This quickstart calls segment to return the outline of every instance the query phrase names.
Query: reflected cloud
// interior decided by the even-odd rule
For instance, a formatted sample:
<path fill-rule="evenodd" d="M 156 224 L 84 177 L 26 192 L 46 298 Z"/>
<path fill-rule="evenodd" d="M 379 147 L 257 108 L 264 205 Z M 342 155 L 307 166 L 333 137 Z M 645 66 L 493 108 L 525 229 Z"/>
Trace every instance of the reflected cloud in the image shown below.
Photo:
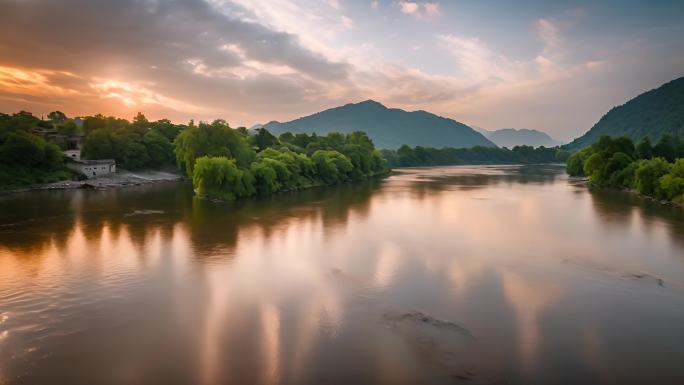
<path fill-rule="evenodd" d="M 537 368 L 541 335 L 539 328 L 540 317 L 545 310 L 560 300 L 564 293 L 560 287 L 548 281 L 542 280 L 534 280 L 529 277 L 523 277 L 511 272 L 502 271 L 502 280 L 504 292 L 507 299 L 516 311 L 519 331 L 518 335 L 521 363 L 525 371 L 532 373 Z"/>

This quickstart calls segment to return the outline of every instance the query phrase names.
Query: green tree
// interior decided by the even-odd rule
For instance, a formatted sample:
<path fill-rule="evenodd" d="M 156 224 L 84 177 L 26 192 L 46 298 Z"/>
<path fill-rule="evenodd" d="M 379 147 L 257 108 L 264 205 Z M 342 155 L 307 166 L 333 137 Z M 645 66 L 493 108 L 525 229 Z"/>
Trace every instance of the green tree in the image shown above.
<path fill-rule="evenodd" d="M 318 177 L 323 182 L 327 184 L 334 184 L 344 182 L 349 180 L 349 174 L 353 168 L 353 166 L 350 160 L 340 152 L 333 150 L 318 150 L 313 154 L 311 158 L 316 168 Z"/>
<path fill-rule="evenodd" d="M 79 128 L 73 120 L 66 120 L 57 126 L 58 133 L 62 135 L 69 136 L 80 134 L 80 132 Z"/>
<path fill-rule="evenodd" d="M 154 166 L 159 166 L 172 163 L 174 158 L 173 146 L 165 136 L 155 130 L 153 130 L 145 134 L 142 140 L 143 143 L 149 156 L 149 165 Z"/>
<path fill-rule="evenodd" d="M 659 178 L 658 185 L 655 191 L 655 198 L 661 199 L 677 201 L 682 202 L 682 196 L 684 193 L 684 178 L 672 175 L 673 174 L 666 174 Z"/>
<path fill-rule="evenodd" d="M 654 159 L 640 161 L 635 173 L 635 188 L 642 194 L 650 196 L 654 195 L 656 189 L 660 182 L 659 181 L 662 176 L 669 173 L 671 165 L 664 159 L 662 158 L 652 158 Z"/>
<path fill-rule="evenodd" d="M 119 147 L 118 139 L 108 130 L 104 128 L 101 128 L 91 131 L 82 147 L 82 154 L 85 159 L 116 159 L 121 162 L 123 155 Z"/>
<path fill-rule="evenodd" d="M 571 155 L 568 159 L 566 165 L 566 172 L 571 176 L 584 176 L 584 162 L 588 156 L 588 150 L 582 150 Z"/>
<path fill-rule="evenodd" d="M 277 138 L 273 135 L 266 129 L 262 127 L 256 129 L 256 133 L 253 137 L 254 143 L 259 150 L 263 150 L 269 147 L 273 147 L 279 143 Z"/>
<path fill-rule="evenodd" d="M 239 168 L 248 168 L 256 156 L 255 152 L 249 144 L 247 137 L 235 130 L 231 129 L 225 121 L 217 120 L 209 124 L 205 123 L 201 123 L 197 126 L 191 127 L 181 132 L 175 140 L 175 152 L 178 165 L 181 170 L 185 170 L 190 178 L 193 174 L 195 160 L 200 157 L 206 155 L 217 157 L 233 158 Z"/>
<path fill-rule="evenodd" d="M 660 140 L 653 149 L 653 155 L 657 157 L 661 157 L 665 159 L 670 162 L 672 162 L 675 160 L 677 153 L 677 144 L 675 138 L 668 134 L 664 134 Z"/>
<path fill-rule="evenodd" d="M 143 168 L 149 163 L 150 159 L 147 149 L 142 143 L 135 141 L 131 141 L 127 143 L 124 151 L 123 160 L 123 165 L 125 168 L 133 170 Z"/>
<path fill-rule="evenodd" d="M 47 116 L 53 124 L 57 125 L 62 123 L 66 121 L 67 117 L 63 112 L 59 111 L 52 111 L 54 112 L 50 112 Z"/>
<path fill-rule="evenodd" d="M 235 160 L 224 157 L 215 157 L 203 156 L 196 159 L 192 180 L 197 192 L 201 196 L 206 196 L 210 198 L 230 200 L 251 195 L 255 193 L 253 175 L 248 171 L 242 170 L 238 168 Z"/>
<path fill-rule="evenodd" d="M 653 156 L 653 148 L 651 144 L 650 138 L 646 137 L 643 137 L 636 147 L 636 151 L 638 158 L 643 159 L 651 159 Z"/>
<path fill-rule="evenodd" d="M 32 167 L 37 166 L 43 162 L 45 142 L 41 138 L 23 131 L 18 131 L 9 134 L 4 143 L 0 149 L 0 158 L 4 163 L 17 165 L 25 167 Z"/>

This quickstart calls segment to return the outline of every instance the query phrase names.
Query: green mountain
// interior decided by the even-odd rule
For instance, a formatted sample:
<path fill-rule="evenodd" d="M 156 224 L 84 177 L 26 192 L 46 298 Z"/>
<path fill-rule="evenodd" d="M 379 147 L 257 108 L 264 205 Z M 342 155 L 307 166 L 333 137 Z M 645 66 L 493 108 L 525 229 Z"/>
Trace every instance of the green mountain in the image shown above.
<path fill-rule="evenodd" d="M 369 100 L 354 104 L 349 104 L 320 112 L 288 122 L 271 122 L 264 125 L 266 129 L 277 136 L 285 132 L 298 133 L 315 133 L 322 135 L 335 131 L 339 132 L 366 131 L 377 147 L 390 149 L 397 148 L 405 144 L 411 146 L 470 148 L 474 146 L 497 147 L 493 143 L 471 128 L 459 122 L 423 111 L 408 112 L 400 109 L 388 108 L 376 101 Z"/>
<path fill-rule="evenodd" d="M 586 133 L 566 146 L 571 149 L 578 149 L 586 147 L 599 139 L 602 135 L 621 136 L 627 136 L 637 141 L 646 136 L 650 138 L 652 142 L 657 142 L 663 134 L 669 134 L 684 137 L 684 76 L 667 83 L 656 89 L 643 93 L 624 104 L 613 108 L 606 114 Z"/>
<path fill-rule="evenodd" d="M 544 132 L 532 129 L 522 129 L 506 128 L 493 131 L 480 131 L 487 138 L 498 146 L 511 148 L 524 145 L 535 147 L 543 146 L 546 147 L 554 147 L 559 145 L 562 143 L 554 139 Z"/>

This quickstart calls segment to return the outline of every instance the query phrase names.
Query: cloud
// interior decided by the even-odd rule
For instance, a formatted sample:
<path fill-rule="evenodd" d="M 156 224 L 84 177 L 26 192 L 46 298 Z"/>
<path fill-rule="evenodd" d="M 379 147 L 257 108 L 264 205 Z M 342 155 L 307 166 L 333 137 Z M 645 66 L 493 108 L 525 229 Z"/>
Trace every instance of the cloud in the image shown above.
<path fill-rule="evenodd" d="M 371 1 L 371 9 L 376 10 L 378 9 L 379 5 L 379 4 L 378 0 L 375 0 Z"/>
<path fill-rule="evenodd" d="M 537 20 L 536 24 L 537 32 L 539 36 L 544 43 L 547 48 L 553 48 L 557 46 L 559 42 L 559 29 L 557 25 L 552 21 L 548 19 L 542 18 Z"/>
<path fill-rule="evenodd" d="M 341 16 L 341 21 L 343 26 L 348 29 L 354 28 L 355 26 L 355 25 L 352 19 L 344 15 Z"/>
<path fill-rule="evenodd" d="M 129 117 L 142 110 L 152 119 L 164 117 L 177 120 L 227 118 L 232 124 L 250 124 L 272 120 L 286 120 L 338 105 L 370 98 L 407 110 L 423 109 L 485 127 L 513 126 L 546 129 L 564 139 L 588 127 L 610 107 L 658 83 L 681 75 L 681 54 L 663 55 L 682 52 L 682 39 L 656 44 L 647 37 L 610 45 L 572 40 L 572 28 L 588 16 L 579 10 L 526 21 L 532 33 L 515 37 L 525 49 L 501 49 L 496 33 L 485 35 L 459 35 L 453 30 L 436 35 L 431 23 L 410 23 L 400 37 L 411 36 L 397 53 L 385 38 L 397 28 L 382 11 L 403 13 L 424 21 L 443 12 L 437 2 L 403 1 L 384 8 L 377 1 L 332 3 L 326 1 L 256 0 L 4 0 L 0 17 L 0 111 L 9 112 L 25 109 L 41 114 L 58 109 L 73 115 L 103 113 Z M 679 37 L 680 26 L 667 33 Z M 349 27 L 360 33 L 346 33 Z"/>
<path fill-rule="evenodd" d="M 440 14 L 439 4 L 437 3 L 425 3 L 423 4 L 423 8 L 424 10 L 426 15 L 431 16 L 435 16 Z"/>
<path fill-rule="evenodd" d="M 401 1 L 403 2 L 399 2 L 399 5 L 402 13 L 408 14 L 413 15 L 411 14 L 416 14 L 418 13 L 420 9 L 420 5 L 418 3 L 412 2 L 405 2 Z"/>
<path fill-rule="evenodd" d="M 474 37 L 461 37 L 453 35 L 438 35 L 437 38 L 442 48 L 448 52 L 456 59 L 457 71 L 461 76 L 481 85 L 490 84 L 494 84 L 513 81 L 521 77 L 525 71 L 529 71 L 529 64 L 513 60 L 501 55 L 496 54 L 482 41 L 478 38 Z"/>
<path fill-rule="evenodd" d="M 440 14 L 439 4 L 427 2 L 423 3 L 410 1 L 400 1 L 398 4 L 402 13 L 420 18 L 427 17 L 436 16 Z"/>
<path fill-rule="evenodd" d="M 201 0 L 151 1 L 122 0 L 115 2 L 100 0 L 43 1 L 27 0 L 6 2 L 0 15 L 0 55 L 3 65 L 15 72 L 15 76 L 32 76 L 25 80 L 24 94 L 28 97 L 45 94 L 41 90 L 71 90 L 63 82 L 78 79 L 81 83 L 76 89 L 88 89 L 87 96 L 99 95 L 110 100 L 113 93 L 125 95 L 118 100 L 130 103 L 165 105 L 168 110 L 188 109 L 189 104 L 179 100 L 193 100 L 193 105 L 205 105 L 216 114 L 248 107 L 247 101 L 257 104 L 281 97 L 292 97 L 308 100 L 325 92 L 326 84 L 346 81 L 351 67 L 346 63 L 332 60 L 304 46 L 296 35 L 279 31 L 249 19 L 254 16 L 247 10 L 235 4 L 228 8 L 221 8 Z M 97 79 L 109 79 L 109 86 L 89 87 Z M 58 73 L 78 74 L 77 78 L 55 78 Z M 133 85 L 113 91 L 112 83 Z M 3 88 L 3 93 L 15 95 L 21 90 Z M 46 63 L 48 70 L 35 69 L 36 63 Z M 67 97 L 76 98 L 81 94 L 72 92 Z"/>

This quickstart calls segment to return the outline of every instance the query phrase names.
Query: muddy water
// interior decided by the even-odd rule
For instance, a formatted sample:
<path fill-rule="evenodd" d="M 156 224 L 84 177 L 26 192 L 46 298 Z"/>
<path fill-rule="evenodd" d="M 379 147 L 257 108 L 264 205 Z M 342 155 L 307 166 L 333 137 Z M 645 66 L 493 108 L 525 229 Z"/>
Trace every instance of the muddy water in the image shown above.
<path fill-rule="evenodd" d="M 174 183 L 108 191 L 45 191 L 0 197 L 0 384 L 284 384 L 613 383 L 684 383 L 684 211 L 644 201 L 628 194 L 588 191 L 555 167 L 450 167 L 401 170 L 384 180 L 222 204 L 193 199 L 190 185 Z"/>

